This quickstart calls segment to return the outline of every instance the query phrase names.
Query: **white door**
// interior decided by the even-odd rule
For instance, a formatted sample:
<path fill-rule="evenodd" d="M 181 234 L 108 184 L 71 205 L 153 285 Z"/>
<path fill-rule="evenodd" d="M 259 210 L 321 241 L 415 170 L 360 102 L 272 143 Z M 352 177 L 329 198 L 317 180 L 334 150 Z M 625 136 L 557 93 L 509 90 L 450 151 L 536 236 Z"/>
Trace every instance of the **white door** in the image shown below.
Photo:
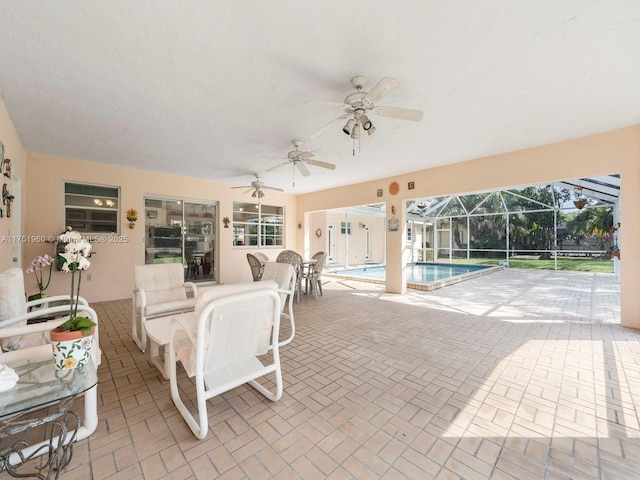
<path fill-rule="evenodd" d="M 328 227 L 327 237 L 328 245 L 327 264 L 335 264 L 336 249 L 335 230 L 335 224 L 329 224 Z"/>

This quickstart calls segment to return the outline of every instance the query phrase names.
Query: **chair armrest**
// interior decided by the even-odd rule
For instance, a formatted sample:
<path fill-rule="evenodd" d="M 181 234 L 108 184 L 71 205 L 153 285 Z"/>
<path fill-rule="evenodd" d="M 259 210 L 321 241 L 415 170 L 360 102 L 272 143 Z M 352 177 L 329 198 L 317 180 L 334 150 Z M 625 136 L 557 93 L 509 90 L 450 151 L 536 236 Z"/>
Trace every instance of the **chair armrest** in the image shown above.
<path fill-rule="evenodd" d="M 35 325 L 48 322 L 43 322 L 26 326 L 22 325 L 14 327 L 10 327 L 17 323 L 23 323 L 33 318 L 37 318 L 49 315 L 58 314 L 69 316 L 70 305 L 62 305 L 60 306 L 52 307 L 41 309 L 17 316 L 0 322 L 0 336 L 3 338 L 24 334 L 26 332 L 16 333 L 11 333 L 12 329 L 17 329 L 29 327 L 33 325 L 36 332 L 40 330 L 35 329 Z M 85 312 L 89 314 L 90 319 L 97 324 L 97 314 L 92 308 L 87 305 L 78 305 L 78 313 Z M 52 320 L 53 322 L 57 322 L 58 325 L 64 321 L 62 318 L 58 320 Z"/>
<path fill-rule="evenodd" d="M 58 296 L 45 297 L 27 302 L 25 307 L 28 309 L 31 307 L 37 306 L 48 302 L 52 302 L 65 301 L 70 303 L 71 299 L 71 295 L 56 295 Z M 88 306 L 89 304 L 87 300 L 83 297 L 81 295 L 78 299 L 78 305 L 84 305 Z"/>
<path fill-rule="evenodd" d="M 146 295 L 145 291 L 143 288 L 133 289 L 133 301 L 135 306 L 136 304 L 136 297 L 138 294 L 140 299 L 140 303 L 139 308 L 143 309 L 147 306 Z"/>

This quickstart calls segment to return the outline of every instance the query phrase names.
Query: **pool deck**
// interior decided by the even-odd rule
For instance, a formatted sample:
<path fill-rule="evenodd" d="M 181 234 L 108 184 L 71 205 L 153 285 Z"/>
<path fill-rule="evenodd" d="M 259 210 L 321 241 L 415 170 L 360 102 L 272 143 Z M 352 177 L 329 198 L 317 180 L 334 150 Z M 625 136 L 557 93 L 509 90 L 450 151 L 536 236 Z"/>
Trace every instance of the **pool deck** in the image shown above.
<path fill-rule="evenodd" d="M 426 283 L 421 283 L 407 282 L 407 288 L 425 291 L 432 291 L 450 285 L 498 271 L 503 270 L 506 266 L 498 266 L 485 268 L 472 272 Z M 341 279 L 385 285 L 386 280 L 377 278 L 342 274 L 338 272 L 332 272 L 324 271 L 323 276 Z M 346 267 L 345 270 L 349 270 L 357 268 L 361 268 L 385 266 L 384 264 L 365 264 L 367 265 L 352 266 Z"/>

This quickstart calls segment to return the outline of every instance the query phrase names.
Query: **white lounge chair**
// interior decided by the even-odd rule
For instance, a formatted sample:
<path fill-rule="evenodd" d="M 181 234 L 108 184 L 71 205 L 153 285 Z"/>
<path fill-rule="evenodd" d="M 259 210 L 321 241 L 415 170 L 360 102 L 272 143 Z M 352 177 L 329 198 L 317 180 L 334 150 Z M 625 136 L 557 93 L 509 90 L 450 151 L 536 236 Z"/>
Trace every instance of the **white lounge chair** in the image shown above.
<path fill-rule="evenodd" d="M 180 263 L 172 263 L 168 264 L 159 264 L 139 265 L 134 267 L 134 288 L 132 298 L 132 336 L 134 341 L 143 353 L 147 348 L 147 333 L 145 327 L 145 323 L 150 320 L 165 317 L 184 312 L 193 311 L 197 294 L 197 287 L 193 282 L 184 282 L 184 266 Z M 187 293 L 188 289 L 193 292 L 193 297 L 188 298 Z M 169 322 L 165 320 L 167 331 Z M 138 334 L 138 324 L 140 324 L 140 334 Z"/>
<path fill-rule="evenodd" d="M 174 403 L 197 438 L 204 439 L 208 432 L 207 400 L 222 393 L 248 383 L 270 400 L 275 401 L 280 399 L 283 391 L 278 339 L 281 305 L 276 283 L 272 281 L 255 282 L 220 286 L 202 292 L 198 299 L 195 312 L 176 316 L 172 319 L 169 363 L 171 396 Z M 195 377 L 195 392 L 191 385 L 182 393 L 192 395 L 197 406 L 197 419 L 189 410 L 181 398 L 176 364 L 180 360 L 188 374 Z M 275 379 L 271 391 L 256 380 L 261 377 L 272 374 Z"/>
<path fill-rule="evenodd" d="M 70 295 L 62 295 L 46 297 L 28 302 L 26 301 L 23 271 L 18 268 L 10 268 L 0 274 L 0 363 L 7 363 L 31 356 L 51 355 L 51 348 L 48 336 L 48 332 L 66 320 L 70 311 Z M 84 297 L 78 297 L 78 315 L 86 316 L 98 323 L 96 314 Z M 92 348 L 92 356 L 96 367 L 100 364 L 101 356 L 99 345 L 99 330 L 97 326 L 94 333 L 94 340 L 95 348 Z M 28 324 L 29 320 L 43 319 L 49 318 L 51 320 Z M 35 350 L 20 352 L 31 348 Z"/>

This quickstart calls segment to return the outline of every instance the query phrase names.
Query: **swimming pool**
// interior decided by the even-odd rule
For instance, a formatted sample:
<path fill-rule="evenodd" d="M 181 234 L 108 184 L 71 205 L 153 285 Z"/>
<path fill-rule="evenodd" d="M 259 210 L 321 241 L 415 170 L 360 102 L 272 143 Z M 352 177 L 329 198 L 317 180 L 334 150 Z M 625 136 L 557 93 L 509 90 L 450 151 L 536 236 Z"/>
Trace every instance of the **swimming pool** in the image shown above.
<path fill-rule="evenodd" d="M 432 290 L 504 268 L 474 265 L 439 263 L 416 262 L 405 265 L 406 282 L 409 288 L 424 290 Z M 384 283 L 387 268 L 383 265 L 374 265 L 374 266 L 349 269 L 330 270 L 324 273 L 340 278 L 352 279 L 374 283 Z"/>

